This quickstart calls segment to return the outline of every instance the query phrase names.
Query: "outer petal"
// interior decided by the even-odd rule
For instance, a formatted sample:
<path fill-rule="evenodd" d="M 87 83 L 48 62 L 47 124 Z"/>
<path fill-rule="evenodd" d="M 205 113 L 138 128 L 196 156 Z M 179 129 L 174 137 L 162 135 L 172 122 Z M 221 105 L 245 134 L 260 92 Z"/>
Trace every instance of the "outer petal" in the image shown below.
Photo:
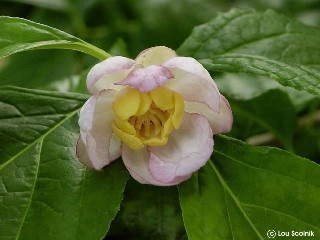
<path fill-rule="evenodd" d="M 80 135 L 83 142 L 86 146 L 86 142 L 87 132 L 91 130 L 93 123 L 93 122 L 95 107 L 98 97 L 96 96 L 92 96 L 87 100 L 83 106 L 80 111 L 80 117 L 78 122 L 80 127 Z"/>
<path fill-rule="evenodd" d="M 171 72 L 166 68 L 159 66 L 154 65 L 150 65 L 150 66 L 143 68 L 138 68 L 130 72 L 128 76 L 122 81 L 116 83 L 116 84 L 123 85 L 128 85 L 142 92 L 148 92 L 166 83 L 169 79 L 173 78 L 173 76 Z"/>
<path fill-rule="evenodd" d="M 215 112 L 202 103 L 190 102 L 186 102 L 185 107 L 185 111 L 191 113 L 197 113 L 202 115 L 206 117 L 208 120 L 214 135 L 222 133 L 225 133 L 230 131 L 232 127 L 233 119 L 232 112 L 229 104 L 226 98 L 222 95 L 221 94 L 220 109 L 220 113 Z"/>
<path fill-rule="evenodd" d="M 131 68 L 134 65 L 135 61 L 131 59 L 119 56 L 114 56 L 116 57 L 111 57 L 107 59 L 102 62 L 97 64 L 92 68 L 88 74 L 86 83 L 90 93 L 95 94 L 99 92 L 104 89 L 118 89 L 122 87 L 118 86 L 115 86 L 113 83 L 121 80 L 125 78 L 128 74 Z"/>
<path fill-rule="evenodd" d="M 152 175 L 155 179 L 163 183 L 170 183 L 175 182 L 175 184 L 179 183 L 190 177 L 192 173 L 196 171 L 205 164 L 210 157 L 213 151 L 213 142 L 211 129 L 206 118 L 197 114 L 190 114 L 186 113 L 181 127 L 177 130 L 172 132 L 166 145 L 159 147 L 149 147 L 150 154 L 149 163 L 149 168 Z"/>
<path fill-rule="evenodd" d="M 94 168 L 91 161 L 90 160 L 86 147 L 86 146 L 82 140 L 80 136 L 77 142 L 76 150 L 76 154 L 78 157 L 80 162 L 89 167 L 90 168 Z"/>
<path fill-rule="evenodd" d="M 162 64 L 162 66 L 169 68 L 175 77 L 172 81 L 168 81 L 165 86 L 179 93 L 183 96 L 186 101 L 203 103 L 213 110 L 219 113 L 219 108 L 220 94 L 218 89 L 207 70 L 198 62 L 195 59 L 186 57 L 175 57 Z"/>
<path fill-rule="evenodd" d="M 152 175 L 150 171 L 148 166 L 149 164 L 149 153 L 146 148 L 145 148 L 138 150 L 132 150 L 124 144 L 122 144 L 122 158 L 125 165 L 133 178 L 137 180 L 139 182 L 143 184 L 150 184 L 160 186 L 168 186 L 177 184 L 179 184 L 174 182 L 170 183 L 163 183 L 155 179 Z"/>
<path fill-rule="evenodd" d="M 90 167 L 96 169 L 100 169 L 107 165 L 118 157 L 120 156 L 120 141 L 115 137 L 114 137 L 111 129 L 113 118 L 113 113 L 111 109 L 111 105 L 118 91 L 110 90 L 100 92 L 99 96 L 93 96 L 89 99 L 80 112 L 79 124 L 81 133 L 81 140 L 78 141 L 77 152 L 80 161 Z M 86 149 L 85 152 L 84 145 Z"/>
<path fill-rule="evenodd" d="M 177 68 L 186 72 L 193 73 L 191 74 L 197 75 L 206 80 L 214 85 L 217 90 L 219 90 L 218 89 L 215 83 L 209 73 L 203 66 L 203 65 L 199 63 L 196 59 L 189 57 L 182 57 L 178 56 L 180 57 L 174 57 L 163 63 L 160 65 L 170 68 Z"/>
<path fill-rule="evenodd" d="M 154 65 L 159 65 L 164 62 L 172 58 L 176 57 L 176 52 L 171 49 L 167 47 L 163 46 L 158 46 L 150 48 L 149 48 L 141 52 L 138 56 L 135 61 L 145 67 L 147 66 Z"/>

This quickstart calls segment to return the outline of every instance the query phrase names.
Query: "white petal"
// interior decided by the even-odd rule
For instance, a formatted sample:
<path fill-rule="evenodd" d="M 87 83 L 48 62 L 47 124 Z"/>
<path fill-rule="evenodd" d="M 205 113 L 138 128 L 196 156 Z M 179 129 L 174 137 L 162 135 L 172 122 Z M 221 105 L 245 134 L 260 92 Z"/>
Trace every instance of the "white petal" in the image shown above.
<path fill-rule="evenodd" d="M 176 91 L 182 95 L 186 101 L 202 103 L 206 105 L 214 111 L 219 112 L 220 98 L 220 94 L 218 89 L 207 70 L 198 62 L 194 58 L 180 57 L 175 57 L 162 64 L 162 66 L 168 67 L 174 75 L 174 79 L 166 82 L 165 86 L 172 90 Z"/>
<path fill-rule="evenodd" d="M 122 158 L 125 165 L 128 170 L 133 178 L 139 182 L 143 184 L 149 184 L 159 186 L 167 186 L 174 185 L 178 184 L 176 182 L 172 182 L 164 183 L 159 181 L 154 178 L 150 172 L 149 167 L 149 153 L 146 148 L 145 148 L 138 150 L 133 150 L 128 147 L 124 144 L 122 144 Z"/>
<path fill-rule="evenodd" d="M 116 90 L 121 89 L 121 86 L 115 86 L 113 83 L 117 81 L 123 80 L 128 74 L 133 66 L 135 61 L 131 59 L 119 56 L 114 56 L 116 57 L 111 57 L 97 64 L 92 68 L 88 74 L 86 83 L 88 89 L 90 93 L 95 94 L 99 93 L 102 89 L 114 89 Z"/>
<path fill-rule="evenodd" d="M 76 149 L 76 154 L 79 160 L 79 161 L 85 165 L 90 168 L 94 168 L 90 159 L 88 155 L 86 146 L 82 140 L 80 136 L 77 142 Z"/>
<path fill-rule="evenodd" d="M 214 85 L 217 90 L 219 90 L 218 89 L 215 83 L 209 73 L 203 66 L 203 65 L 196 60 L 196 59 L 189 57 L 174 57 L 163 63 L 162 66 L 170 68 L 177 68 L 184 71 L 198 76 L 206 80 L 210 83 Z"/>
<path fill-rule="evenodd" d="M 96 96 L 92 96 L 87 100 L 83 106 L 80 111 L 80 117 L 78 121 L 80 128 L 80 132 L 81 138 L 84 144 L 86 145 L 86 142 L 87 132 L 91 130 L 93 124 L 93 120 L 96 102 L 98 97 Z"/>
<path fill-rule="evenodd" d="M 111 105 L 117 94 L 117 91 L 111 90 L 105 90 L 100 93 L 99 96 L 94 96 L 90 97 L 94 100 L 89 100 L 87 105 L 84 105 L 85 109 L 80 112 L 79 124 L 81 132 L 81 139 L 85 139 L 81 142 L 86 146 L 87 153 L 87 157 L 91 164 L 88 164 L 89 167 L 93 167 L 95 169 L 100 169 L 107 165 L 114 160 L 120 156 L 120 144 L 119 140 L 115 140 L 115 136 L 114 138 L 111 127 L 113 119 L 113 113 Z M 85 159 L 86 157 L 84 153 L 83 156 L 77 156 L 81 159 Z M 82 149 L 80 152 L 81 153 L 85 152 Z M 88 160 L 83 161 L 88 163 Z M 95 104 L 91 103 L 95 102 Z"/>
<path fill-rule="evenodd" d="M 149 163 L 149 168 L 152 175 L 158 181 L 166 183 L 179 182 L 183 181 L 189 178 L 192 173 L 196 171 L 206 163 L 210 157 L 213 151 L 213 142 L 211 129 L 206 118 L 200 115 L 186 113 L 183 120 L 181 127 L 170 134 L 168 142 L 166 145 L 157 147 L 149 147 L 150 154 Z"/>
<path fill-rule="evenodd" d="M 190 102 L 186 102 L 185 105 L 185 111 L 191 113 L 197 113 L 202 115 L 206 117 L 208 120 L 214 135 L 222 133 L 226 133 L 230 131 L 232 127 L 233 120 L 232 111 L 228 102 L 225 97 L 221 95 L 220 107 L 220 111 L 219 113 L 215 112 L 202 103 Z"/>

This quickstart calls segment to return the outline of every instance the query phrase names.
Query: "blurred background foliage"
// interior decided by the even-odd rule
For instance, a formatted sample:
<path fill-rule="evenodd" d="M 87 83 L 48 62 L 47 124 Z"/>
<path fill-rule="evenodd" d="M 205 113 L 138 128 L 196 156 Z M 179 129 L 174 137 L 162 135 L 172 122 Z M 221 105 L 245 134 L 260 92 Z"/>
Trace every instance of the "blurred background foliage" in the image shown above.
<path fill-rule="evenodd" d="M 105 50 L 113 55 L 121 55 L 133 58 L 143 49 L 157 45 L 163 45 L 177 49 L 189 35 L 194 27 L 210 20 L 219 12 L 227 11 L 234 7 L 245 8 L 253 8 L 260 11 L 270 8 L 291 18 L 295 18 L 309 25 L 320 28 L 320 0 L 190 0 L 33 0 L 0 0 L 0 15 L 20 17 L 48 25 L 65 31 Z M 303 92 L 283 87 L 270 79 L 244 74 L 232 74 L 212 73 L 222 93 L 228 97 L 234 113 L 234 126 L 230 135 L 257 145 L 272 145 L 285 148 L 307 158 L 320 163 L 320 102 L 319 97 Z M 47 90 L 68 91 L 86 93 L 85 80 L 87 72 L 98 61 L 82 53 L 62 50 L 43 50 L 22 53 L 0 60 L 0 85 L 10 85 Z M 176 189 L 151 187 L 143 188 L 131 180 L 126 191 L 125 198 L 120 211 L 111 228 L 109 235 L 113 239 L 121 239 L 125 231 L 125 239 L 137 236 L 141 239 L 187 239 L 183 227 Z M 268 129 L 275 126 L 284 140 L 271 134 Z M 261 119 L 266 119 L 266 122 L 256 121 L 255 115 Z M 159 194 L 155 201 L 154 194 Z M 272 120 L 268 119 L 268 113 Z"/>

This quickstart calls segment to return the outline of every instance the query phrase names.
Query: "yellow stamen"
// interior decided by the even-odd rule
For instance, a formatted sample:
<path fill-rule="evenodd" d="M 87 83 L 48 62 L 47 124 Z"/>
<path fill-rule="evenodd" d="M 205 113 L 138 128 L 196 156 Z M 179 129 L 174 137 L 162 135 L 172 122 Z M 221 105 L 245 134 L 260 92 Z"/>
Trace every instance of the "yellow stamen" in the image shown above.
<path fill-rule="evenodd" d="M 133 149 L 141 149 L 144 145 L 153 146 L 158 146 L 166 144 L 168 139 L 168 135 L 175 129 L 179 128 L 182 121 L 184 109 L 184 99 L 180 94 L 164 87 L 159 87 L 147 93 L 143 93 L 131 87 L 113 101 L 112 107 L 114 114 L 113 132 L 126 144 Z"/>

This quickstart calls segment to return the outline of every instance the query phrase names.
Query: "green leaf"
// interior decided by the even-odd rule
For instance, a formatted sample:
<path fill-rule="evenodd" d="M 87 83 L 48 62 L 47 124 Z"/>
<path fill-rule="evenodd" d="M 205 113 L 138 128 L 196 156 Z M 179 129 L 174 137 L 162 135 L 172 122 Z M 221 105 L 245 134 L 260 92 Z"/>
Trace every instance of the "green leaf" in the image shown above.
<path fill-rule="evenodd" d="M 320 176 L 320 166 L 315 163 L 282 150 L 269 147 L 257 147 L 246 144 L 237 140 L 225 137 L 217 137 L 216 142 L 214 156 L 205 166 L 186 183 L 179 185 L 179 192 L 184 221 L 189 239 L 212 239 L 267 239 L 267 230 L 284 231 L 314 231 L 316 238 L 320 236 L 320 230 L 319 226 L 320 218 L 320 184 L 318 180 Z"/>
<path fill-rule="evenodd" d="M 247 101 L 235 100 L 231 98 L 228 98 L 236 120 L 232 129 L 240 132 L 237 134 L 246 135 L 247 131 L 249 135 L 243 137 L 249 137 L 252 130 L 256 130 L 257 125 L 264 129 L 274 134 L 280 141 L 287 150 L 292 150 L 293 139 L 297 124 L 297 119 L 295 110 L 287 94 L 278 89 L 273 89 L 257 97 Z"/>
<path fill-rule="evenodd" d="M 263 13 L 259 13 L 249 10 L 242 10 L 236 9 L 224 14 L 219 14 L 216 18 L 209 22 L 194 29 L 191 35 L 178 50 L 179 54 L 195 57 L 209 69 L 214 71 L 233 72 L 245 72 L 263 76 L 267 76 L 277 81 L 281 84 L 287 86 L 300 90 L 302 89 L 314 94 L 320 94 L 320 47 L 319 43 L 320 37 L 320 31 L 316 28 L 305 25 L 297 21 L 291 20 L 270 10 Z"/>
<path fill-rule="evenodd" d="M 0 210 L 1 214 L 0 229 L 0 239 L 102 239 L 105 235 L 111 222 L 119 208 L 127 178 L 127 173 L 120 161 L 112 164 L 103 171 L 97 172 L 86 169 L 77 159 L 75 155 L 75 147 L 79 133 L 77 113 L 88 96 L 77 94 L 66 94 L 9 87 L 0 88 Z"/>
<path fill-rule="evenodd" d="M 294 105 L 296 112 L 300 112 L 304 110 L 315 101 L 317 101 L 320 97 L 309 93 L 305 91 L 299 91 L 293 88 L 284 87 L 275 81 L 269 81 L 266 77 L 249 74 L 241 73 L 225 73 L 223 74 L 218 74 L 214 79 L 220 91 L 229 98 L 231 97 L 237 100 L 250 100 L 272 89 L 278 89 L 282 91 L 287 93 L 289 97 L 292 104 Z"/>
<path fill-rule="evenodd" d="M 0 58 L 6 57 L 13 54 L 24 51 L 38 49 L 69 49 L 83 52 L 98 58 L 98 59 L 103 60 L 111 56 L 102 50 L 82 40 L 64 32 L 48 26 L 37 23 L 24 19 L 14 17 L 0 16 Z"/>
<path fill-rule="evenodd" d="M 239 100 L 249 100 L 254 98 L 272 89 L 278 89 L 282 86 L 278 83 L 274 81 L 270 81 L 265 77 L 250 74 L 238 73 L 225 73 L 223 74 L 217 74 L 217 76 L 214 76 L 214 80 L 216 83 L 220 91 L 225 95 L 233 98 Z"/>

